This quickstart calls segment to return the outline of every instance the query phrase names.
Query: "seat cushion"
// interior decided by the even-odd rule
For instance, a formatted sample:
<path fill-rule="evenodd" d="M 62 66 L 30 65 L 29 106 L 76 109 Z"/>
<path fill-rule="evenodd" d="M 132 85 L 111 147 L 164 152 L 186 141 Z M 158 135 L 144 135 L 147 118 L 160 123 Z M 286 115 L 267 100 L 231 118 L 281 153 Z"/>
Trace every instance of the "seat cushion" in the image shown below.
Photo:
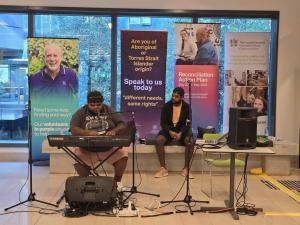
<path fill-rule="evenodd" d="M 214 159 L 207 159 L 206 161 L 212 164 L 213 166 L 218 167 L 230 167 L 230 159 L 218 159 L 212 160 Z M 238 167 L 243 167 L 245 164 L 245 162 L 241 160 L 237 159 L 235 159 L 235 166 Z"/>

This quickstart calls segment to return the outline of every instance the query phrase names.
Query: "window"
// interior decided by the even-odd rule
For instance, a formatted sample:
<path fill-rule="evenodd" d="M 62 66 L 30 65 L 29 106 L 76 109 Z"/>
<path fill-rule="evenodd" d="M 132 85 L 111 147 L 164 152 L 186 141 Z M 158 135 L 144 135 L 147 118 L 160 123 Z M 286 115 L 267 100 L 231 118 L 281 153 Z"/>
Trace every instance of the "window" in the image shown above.
<path fill-rule="evenodd" d="M 264 31 L 271 32 L 270 60 L 269 101 L 270 134 L 275 133 L 275 121 L 276 81 L 278 20 L 279 12 L 224 11 L 220 12 L 204 11 L 184 11 L 180 12 L 153 10 L 130 10 L 126 11 L 97 9 L 51 8 L 50 13 L 47 7 L 43 8 L 25 7 L 13 7 L 21 13 L 10 13 L 11 8 L 7 8 L 7 13 L 0 13 L 0 33 L 1 37 L 0 50 L 0 143 L 27 143 L 27 104 L 28 100 L 27 61 L 27 37 L 79 38 L 79 105 L 85 104 L 87 92 L 91 90 L 101 90 L 105 97 L 105 102 L 109 104 L 113 103 L 118 111 L 120 107 L 120 31 L 125 29 L 138 30 L 168 30 L 168 40 L 166 72 L 166 99 L 170 99 L 172 90 L 174 87 L 175 23 L 192 23 L 196 22 L 221 23 L 221 41 L 220 84 L 219 94 L 220 98 L 219 128 L 222 128 L 222 113 L 224 86 L 224 56 L 224 32 Z M 33 14 L 28 18 L 29 11 Z M 28 24 L 28 20 L 34 22 Z M 32 31 L 29 36 L 28 31 Z"/>
<path fill-rule="evenodd" d="M 9 82 L 9 66 L 4 64 L 5 65 L 0 65 L 0 82 L 3 86 L 3 84 L 8 84 Z M 6 96 L 1 96 L 4 97 Z"/>
<path fill-rule="evenodd" d="M 1 37 L 0 48 L 0 144 L 4 144 L 13 142 L 16 143 L 27 143 L 28 117 L 27 108 L 28 99 L 27 63 L 27 57 L 26 53 L 27 49 L 27 40 L 28 32 L 27 16 L 26 14 L 4 13 L 0 13 L 0 33 Z"/>
<path fill-rule="evenodd" d="M 129 17 L 129 24 L 132 25 L 152 25 L 151 17 Z"/>

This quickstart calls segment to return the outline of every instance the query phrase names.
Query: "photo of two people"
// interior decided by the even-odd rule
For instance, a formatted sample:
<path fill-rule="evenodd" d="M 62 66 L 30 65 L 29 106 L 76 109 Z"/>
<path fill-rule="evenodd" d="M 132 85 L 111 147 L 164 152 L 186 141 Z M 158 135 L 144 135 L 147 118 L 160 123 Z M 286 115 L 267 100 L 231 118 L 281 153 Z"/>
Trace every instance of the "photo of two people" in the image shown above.
<path fill-rule="evenodd" d="M 219 24 L 177 24 L 176 29 L 176 65 L 218 65 L 219 61 L 219 56 L 220 42 L 219 44 L 220 36 Z"/>

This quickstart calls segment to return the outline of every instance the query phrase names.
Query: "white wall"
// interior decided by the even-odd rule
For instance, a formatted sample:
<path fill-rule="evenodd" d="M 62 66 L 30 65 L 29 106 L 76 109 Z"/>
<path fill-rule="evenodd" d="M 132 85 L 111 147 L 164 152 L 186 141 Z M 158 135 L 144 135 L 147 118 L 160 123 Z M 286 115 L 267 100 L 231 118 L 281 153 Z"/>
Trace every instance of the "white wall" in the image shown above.
<path fill-rule="evenodd" d="M 184 1 L 174 0 L 153 0 L 149 1 L 135 0 L 86 0 L 83 2 L 71 0 L 25 0 L 21 1 L 15 0 L 0 0 L 0 5 L 14 5 L 37 6 L 87 7 L 112 8 L 129 8 L 152 9 L 197 10 L 275 10 L 280 11 L 279 51 L 278 60 L 277 98 L 276 115 L 276 136 L 282 138 L 292 141 L 298 141 L 298 135 L 300 123 L 300 93 L 299 89 L 300 85 L 300 62 L 299 58 L 300 48 L 299 40 L 300 34 L 299 24 L 300 0 L 294 0 L 225 0 L 188 0 Z"/>

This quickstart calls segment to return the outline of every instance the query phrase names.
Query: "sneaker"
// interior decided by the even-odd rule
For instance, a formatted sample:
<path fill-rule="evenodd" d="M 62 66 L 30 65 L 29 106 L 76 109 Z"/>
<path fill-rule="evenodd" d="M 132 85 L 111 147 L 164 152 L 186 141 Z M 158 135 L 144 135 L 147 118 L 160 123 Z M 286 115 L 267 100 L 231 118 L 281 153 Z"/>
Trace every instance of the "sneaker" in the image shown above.
<path fill-rule="evenodd" d="M 87 167 L 79 163 L 75 163 L 74 166 L 75 170 L 80 177 L 86 177 L 90 175 L 90 172 L 91 168 L 89 167 Z"/>
<path fill-rule="evenodd" d="M 159 171 L 155 173 L 154 177 L 156 178 L 160 178 L 168 176 L 168 170 L 166 168 L 162 167 L 160 167 Z"/>
<path fill-rule="evenodd" d="M 181 175 L 184 177 L 188 176 L 187 175 L 187 168 L 184 168 L 182 171 Z M 194 177 L 192 173 L 191 172 L 190 170 L 189 175 L 189 179 L 194 179 Z"/>
<path fill-rule="evenodd" d="M 121 182 L 116 182 L 117 184 L 117 190 L 118 192 L 122 192 L 125 191 L 126 187 L 125 188 Z"/>

